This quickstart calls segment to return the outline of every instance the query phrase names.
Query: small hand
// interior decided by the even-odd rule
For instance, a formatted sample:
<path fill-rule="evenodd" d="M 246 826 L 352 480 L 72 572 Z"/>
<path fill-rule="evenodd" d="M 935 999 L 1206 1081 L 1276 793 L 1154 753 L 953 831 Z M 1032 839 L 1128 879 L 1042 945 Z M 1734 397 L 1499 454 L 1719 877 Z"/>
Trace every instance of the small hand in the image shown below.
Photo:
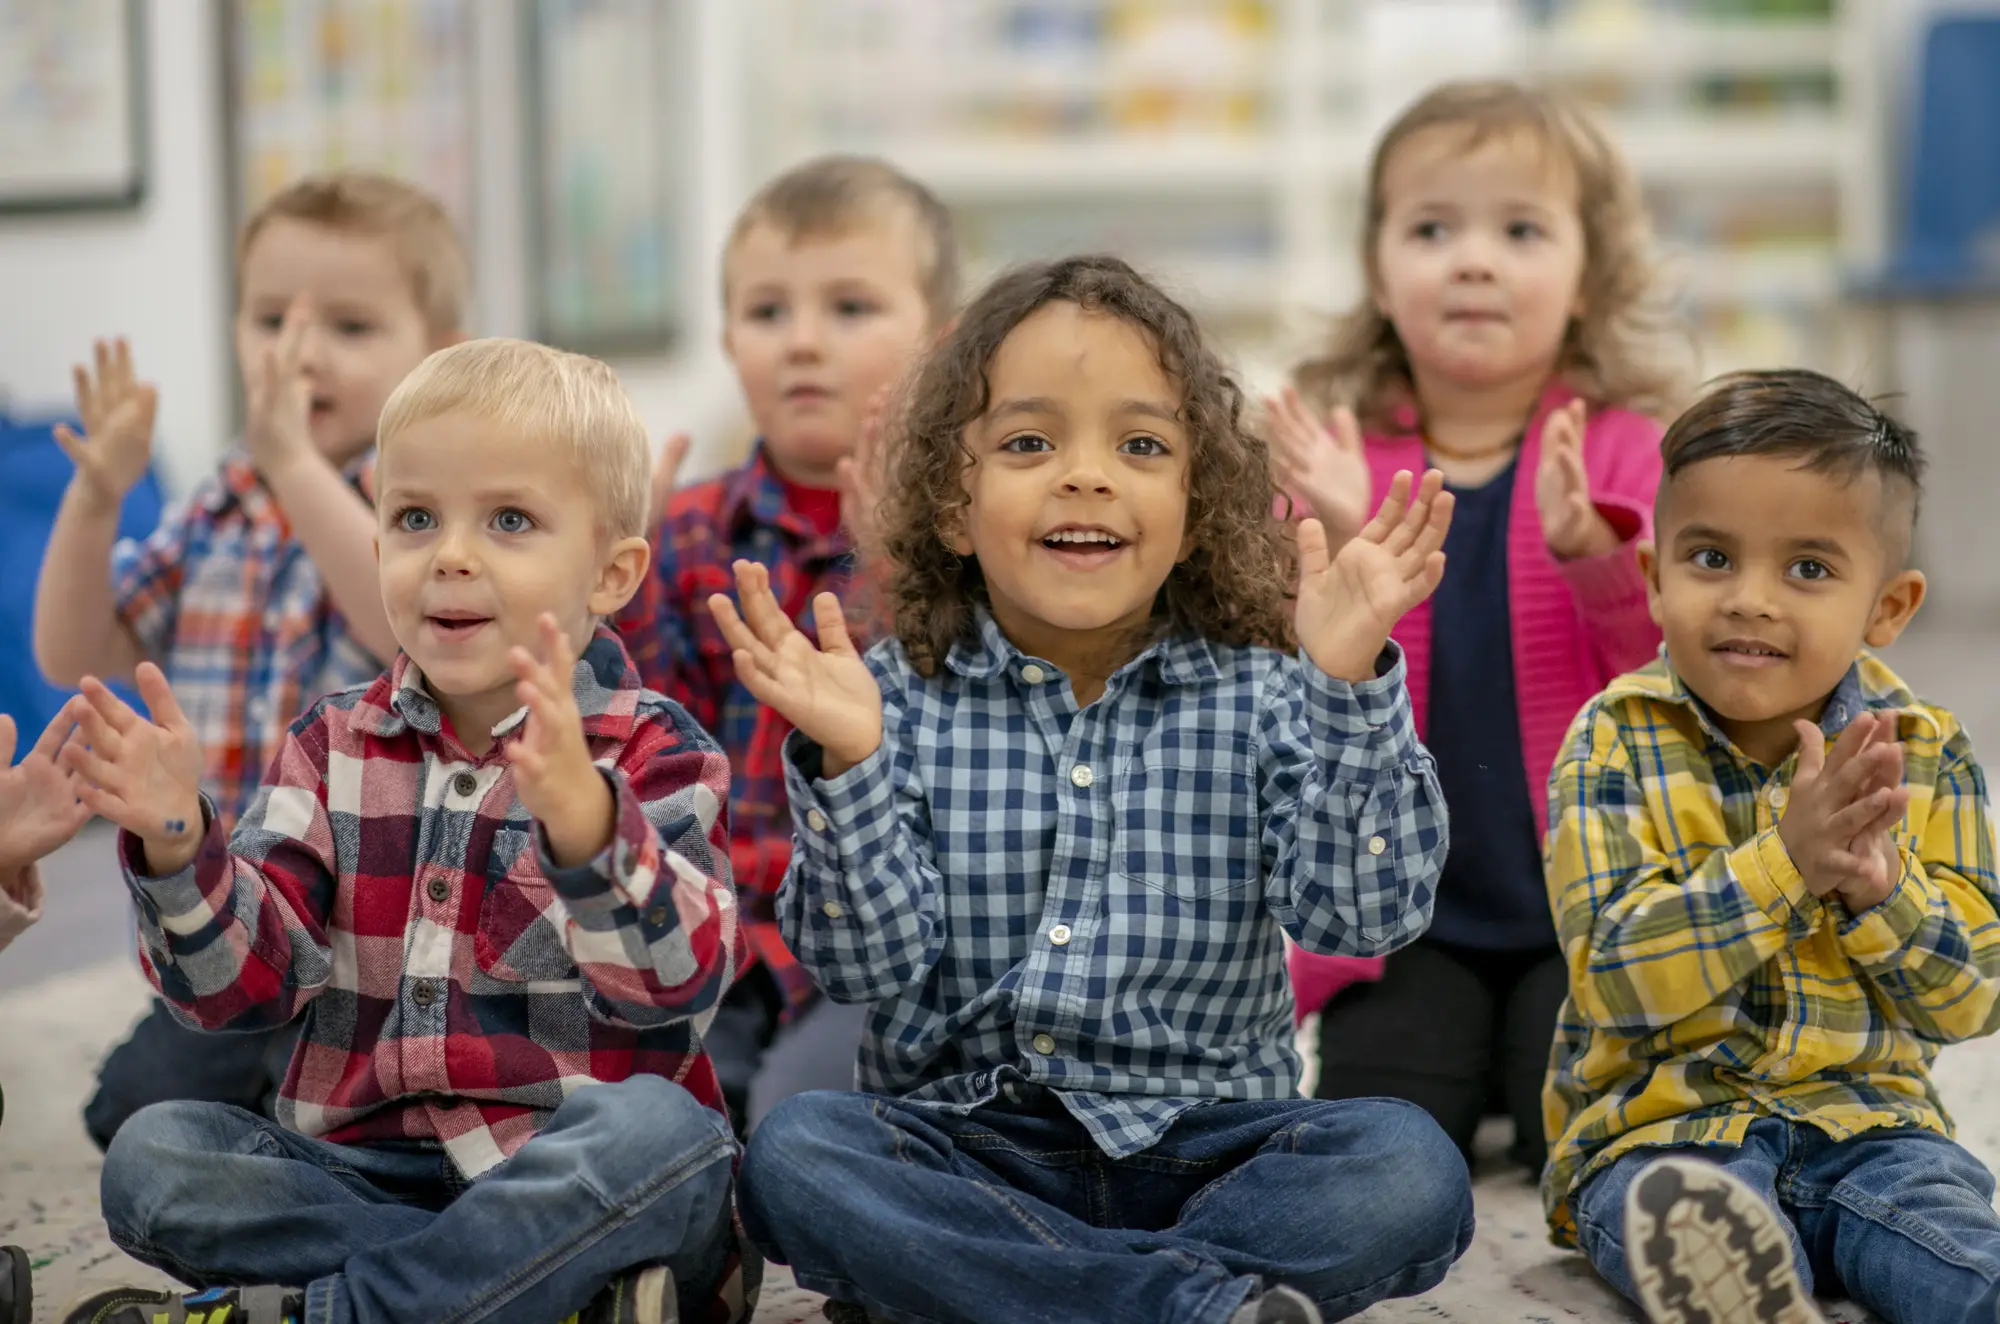
<path fill-rule="evenodd" d="M 76 773 L 59 761 L 59 754 L 76 728 L 66 706 L 49 723 L 19 765 L 11 765 L 19 733 L 12 717 L 0 713 L 0 879 L 12 877 L 69 841 L 91 817 L 91 811 L 80 801 Z"/>
<path fill-rule="evenodd" d="M 609 844 L 614 830 L 615 805 L 608 787 L 593 765 L 572 686 L 577 653 L 553 616 L 544 612 L 538 623 L 542 646 L 539 658 L 517 645 L 508 656 L 517 680 L 516 695 L 530 711 L 523 732 L 506 748 L 522 806 L 542 824 L 554 863 L 571 868 L 590 862 Z"/>
<path fill-rule="evenodd" d="M 1777 825 L 1779 836 L 1809 891 L 1823 898 L 1871 876 L 1871 863 L 1854 849 L 1855 843 L 1900 820 L 1910 795 L 1901 782 L 1901 746 L 1889 735 L 1894 721 L 1865 713 L 1851 721 L 1829 751 L 1817 725 L 1803 720 L 1796 723 L 1801 746 L 1785 810 Z"/>
<path fill-rule="evenodd" d="M 312 450 L 310 415 L 312 386 L 302 367 L 304 337 L 315 312 L 309 296 L 300 293 L 288 304 L 275 345 L 265 346 L 246 382 L 246 406 L 245 445 L 254 464 L 265 474 Z"/>
<path fill-rule="evenodd" d="M 876 552 L 877 514 L 883 491 L 881 434 L 893 395 L 893 385 L 884 385 L 871 399 L 864 413 L 860 431 L 853 454 L 840 460 L 835 468 L 841 499 L 841 518 L 853 546 L 865 553 Z"/>
<path fill-rule="evenodd" d="M 92 676 L 82 679 L 81 694 L 71 699 L 63 711 L 76 723 L 80 734 L 62 746 L 59 762 L 79 775 L 78 794 L 87 808 L 136 836 L 143 847 L 148 873 L 159 878 L 176 874 L 193 861 L 206 828 L 198 787 L 203 761 L 196 733 L 157 666 L 147 661 L 136 668 L 137 687 L 153 718 L 144 718 Z"/>
<path fill-rule="evenodd" d="M 134 380 L 129 344 L 121 337 L 108 346 L 102 340 L 94 344 L 95 375 L 80 364 L 73 369 L 78 415 L 86 431 L 81 438 L 65 424 L 55 425 L 55 441 L 76 466 L 78 477 L 103 501 L 118 504 L 149 467 L 157 407 L 157 388 Z"/>
<path fill-rule="evenodd" d="M 1535 496 L 1547 546 L 1555 557 L 1566 560 L 1606 554 L 1618 548 L 1617 533 L 1597 510 L 1591 496 L 1583 454 L 1583 439 L 1587 408 L 1582 400 L 1574 400 L 1549 415 L 1542 431 L 1540 456 L 1535 477 Z"/>
<path fill-rule="evenodd" d="M 1443 546 L 1455 498 L 1442 490 L 1442 474 L 1427 471 L 1412 498 L 1412 476 L 1407 472 L 1398 473 L 1379 512 L 1330 559 L 1326 535 L 1318 519 L 1304 520 L 1298 534 L 1301 574 L 1295 621 L 1301 647 L 1328 676 L 1356 683 L 1373 677 L 1375 663 L 1398 620 L 1435 590 L 1444 570 Z"/>
<path fill-rule="evenodd" d="M 882 702 L 878 684 L 851 641 L 837 596 L 821 592 L 812 603 L 820 643 L 817 647 L 787 618 L 770 589 L 767 569 L 751 561 L 739 560 L 735 565 L 742 615 L 725 594 L 710 597 L 709 608 L 732 648 L 736 673 L 755 698 L 772 708 L 823 749 L 823 776 L 830 778 L 869 758 L 884 738 Z"/>
<path fill-rule="evenodd" d="M 650 479 L 650 501 L 647 528 L 649 534 L 665 515 L 671 497 L 677 486 L 678 474 L 691 446 L 690 435 L 684 432 L 676 432 L 667 438 L 657 455 Z"/>
<path fill-rule="evenodd" d="M 1359 425 L 1353 412 L 1343 405 L 1334 409 L 1329 426 L 1322 426 L 1307 408 L 1294 388 L 1287 386 L 1280 395 L 1264 399 L 1274 481 L 1281 491 L 1301 496 L 1325 528 L 1328 539 L 1336 547 L 1356 534 L 1368 519 L 1373 486 Z"/>

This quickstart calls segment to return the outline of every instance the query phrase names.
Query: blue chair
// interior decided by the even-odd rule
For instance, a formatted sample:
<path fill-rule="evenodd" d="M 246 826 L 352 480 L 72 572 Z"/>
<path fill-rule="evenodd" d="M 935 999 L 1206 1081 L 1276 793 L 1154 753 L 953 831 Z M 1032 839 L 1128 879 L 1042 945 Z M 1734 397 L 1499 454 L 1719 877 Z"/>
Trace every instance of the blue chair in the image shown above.
<path fill-rule="evenodd" d="M 1888 298 L 2000 293 L 2000 15 L 1968 14 L 1938 18 L 1927 32 L 1918 82 L 1918 108 L 1897 245 L 1882 276 L 1866 293 Z"/>
<path fill-rule="evenodd" d="M 54 419 L 20 420 L 0 413 L 0 568 L 0 711 L 15 717 L 23 745 L 30 743 L 70 694 L 47 683 L 35 663 L 32 651 L 32 627 L 35 591 L 44 551 L 63 492 L 74 469 L 53 438 Z M 120 536 L 144 537 L 158 524 L 163 509 L 162 492 L 151 472 L 126 496 L 119 527 Z"/>

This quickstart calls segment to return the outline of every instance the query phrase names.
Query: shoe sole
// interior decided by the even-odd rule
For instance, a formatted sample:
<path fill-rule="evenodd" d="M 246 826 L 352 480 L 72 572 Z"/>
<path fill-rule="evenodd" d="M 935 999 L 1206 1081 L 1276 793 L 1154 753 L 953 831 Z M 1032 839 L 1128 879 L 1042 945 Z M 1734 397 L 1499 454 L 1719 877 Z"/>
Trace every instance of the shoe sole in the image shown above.
<path fill-rule="evenodd" d="M 665 1266 L 654 1265 L 643 1269 L 633 1283 L 634 1324 L 679 1324 L 677 1292 L 672 1274 Z"/>
<path fill-rule="evenodd" d="M 1664 1158 L 1648 1166 L 1626 1191 L 1624 1237 L 1628 1268 L 1651 1324 L 1824 1324 L 1793 1264 L 1790 1240 L 1778 1214 L 1756 1192 L 1715 1164 L 1690 1159 Z"/>

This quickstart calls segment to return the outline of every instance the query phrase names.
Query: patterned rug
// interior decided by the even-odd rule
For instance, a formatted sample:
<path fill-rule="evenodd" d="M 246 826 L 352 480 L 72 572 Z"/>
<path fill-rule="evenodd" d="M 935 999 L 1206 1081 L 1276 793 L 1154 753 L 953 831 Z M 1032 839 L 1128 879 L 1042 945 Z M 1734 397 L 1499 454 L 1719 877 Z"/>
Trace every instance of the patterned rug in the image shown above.
<path fill-rule="evenodd" d="M 77 1116 L 98 1060 L 144 1010 L 146 988 L 131 964 L 114 962 L 66 974 L 0 998 L 0 1078 L 7 1086 L 5 1126 L 0 1128 L 0 1240 L 25 1246 L 36 1264 L 37 1321 L 53 1320 L 59 1307 L 84 1291 L 120 1282 L 166 1282 L 110 1246 L 95 1204 L 98 1158 Z M 1581 1258 L 1547 1245 L 1536 1192 L 1519 1174 L 1495 1169 L 1475 1182 L 1479 1227 L 1475 1243 L 1444 1284 L 1420 1299 L 1384 1303 L 1356 1318 L 1366 1324 L 1552 1324 L 1556 1321 L 1624 1322 L 1639 1318 L 1596 1279 Z M 1947 1052 L 1939 1069 L 1940 1085 L 1959 1114 L 1962 1139 L 1989 1164 L 2000 1158 L 2000 1046 L 1991 1041 Z M 796 1287 L 782 1266 L 769 1266 L 757 1324 L 802 1324 L 820 1319 L 819 1298 Z M 1828 1306 L 1830 1319 L 1856 1324 L 1871 1318 L 1854 1307 Z"/>

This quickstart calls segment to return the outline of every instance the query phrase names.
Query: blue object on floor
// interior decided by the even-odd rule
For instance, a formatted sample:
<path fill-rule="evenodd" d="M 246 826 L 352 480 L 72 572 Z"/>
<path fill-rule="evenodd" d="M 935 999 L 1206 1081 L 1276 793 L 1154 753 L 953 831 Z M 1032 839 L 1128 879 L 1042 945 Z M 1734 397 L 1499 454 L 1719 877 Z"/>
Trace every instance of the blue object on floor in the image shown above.
<path fill-rule="evenodd" d="M 52 437 L 56 419 L 17 419 L 0 412 L 0 568 L 0 710 L 16 719 L 22 747 L 29 745 L 71 692 L 47 684 L 33 658 L 32 629 L 35 592 L 43 555 L 61 498 L 74 467 Z M 159 523 L 163 504 L 161 488 L 151 471 L 128 494 L 121 511 L 120 536 L 144 537 Z"/>
<path fill-rule="evenodd" d="M 1965 14 L 1940 18 L 1929 27 L 1916 84 L 1918 91 L 1914 131 L 1904 159 L 1910 161 L 1898 234 L 1885 271 L 1855 292 L 1876 297 L 1931 297 L 1963 294 L 2000 295 L 2000 15 Z"/>

